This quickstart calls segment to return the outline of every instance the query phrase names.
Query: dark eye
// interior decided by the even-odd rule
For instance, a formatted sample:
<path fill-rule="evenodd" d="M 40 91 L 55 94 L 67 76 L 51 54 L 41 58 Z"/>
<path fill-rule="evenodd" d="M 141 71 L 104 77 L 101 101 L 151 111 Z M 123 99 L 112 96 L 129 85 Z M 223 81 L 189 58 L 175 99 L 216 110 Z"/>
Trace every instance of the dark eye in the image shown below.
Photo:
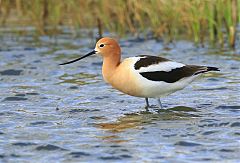
<path fill-rule="evenodd" d="M 104 47 L 104 44 L 100 44 L 99 48 L 100 46 L 101 48 Z"/>

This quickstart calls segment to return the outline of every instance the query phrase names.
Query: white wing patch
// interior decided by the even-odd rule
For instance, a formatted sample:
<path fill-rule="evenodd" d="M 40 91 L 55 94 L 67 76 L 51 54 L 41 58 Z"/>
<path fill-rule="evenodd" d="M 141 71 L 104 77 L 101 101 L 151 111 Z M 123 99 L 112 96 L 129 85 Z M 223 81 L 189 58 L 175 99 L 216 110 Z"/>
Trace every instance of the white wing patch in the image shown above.
<path fill-rule="evenodd" d="M 149 72 L 162 71 L 169 72 L 174 69 L 183 67 L 184 66 L 186 65 L 181 63 L 171 61 L 167 61 L 165 62 L 159 62 L 161 63 L 151 65 L 147 67 L 142 67 L 137 71 L 140 72 Z"/>

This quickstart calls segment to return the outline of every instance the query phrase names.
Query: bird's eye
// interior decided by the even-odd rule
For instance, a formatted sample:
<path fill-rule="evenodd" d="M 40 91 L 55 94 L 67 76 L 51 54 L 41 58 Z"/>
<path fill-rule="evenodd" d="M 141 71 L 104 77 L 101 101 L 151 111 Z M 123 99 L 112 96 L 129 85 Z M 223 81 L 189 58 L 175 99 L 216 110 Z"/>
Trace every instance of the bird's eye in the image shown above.
<path fill-rule="evenodd" d="M 101 48 L 105 46 L 104 44 L 100 44 L 99 47 L 101 47 Z"/>

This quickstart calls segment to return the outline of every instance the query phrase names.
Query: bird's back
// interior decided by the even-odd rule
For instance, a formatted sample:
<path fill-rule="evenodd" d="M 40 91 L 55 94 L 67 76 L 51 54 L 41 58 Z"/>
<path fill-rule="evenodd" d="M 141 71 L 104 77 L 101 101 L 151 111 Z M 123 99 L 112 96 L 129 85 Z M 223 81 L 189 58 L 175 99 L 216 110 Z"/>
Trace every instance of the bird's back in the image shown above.
<path fill-rule="evenodd" d="M 165 58 L 153 56 L 136 56 L 138 57 L 133 57 L 123 60 L 116 70 L 112 78 L 109 82 L 113 87 L 127 94 L 135 96 L 146 97 L 162 97 L 184 88 L 201 74 L 210 71 L 219 71 L 218 68 L 213 67 L 190 65 L 186 65 L 181 63 L 175 62 Z"/>

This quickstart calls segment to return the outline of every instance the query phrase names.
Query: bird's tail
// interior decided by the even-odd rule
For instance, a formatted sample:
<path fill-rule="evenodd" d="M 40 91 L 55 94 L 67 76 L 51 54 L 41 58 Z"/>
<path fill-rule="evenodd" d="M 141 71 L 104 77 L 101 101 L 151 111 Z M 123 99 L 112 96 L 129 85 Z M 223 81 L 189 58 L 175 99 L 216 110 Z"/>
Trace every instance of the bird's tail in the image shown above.
<path fill-rule="evenodd" d="M 193 74 L 195 75 L 200 74 L 211 71 L 220 71 L 219 68 L 215 67 L 201 66 L 203 67 L 200 67 L 198 71 Z"/>
<path fill-rule="evenodd" d="M 205 67 L 208 69 L 205 71 L 209 72 L 207 71 L 220 71 L 219 68 L 215 67 Z"/>

